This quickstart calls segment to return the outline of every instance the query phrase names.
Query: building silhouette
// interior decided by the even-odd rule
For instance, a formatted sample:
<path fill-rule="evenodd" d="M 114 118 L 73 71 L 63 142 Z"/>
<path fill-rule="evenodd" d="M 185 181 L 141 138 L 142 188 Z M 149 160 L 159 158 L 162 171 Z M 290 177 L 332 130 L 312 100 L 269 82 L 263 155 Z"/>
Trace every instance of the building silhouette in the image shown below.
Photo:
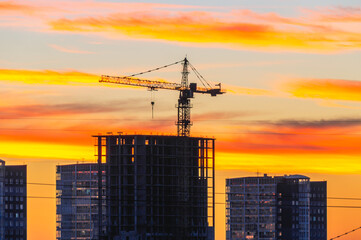
<path fill-rule="evenodd" d="M 256 177 L 234 178 L 226 180 L 226 208 L 227 228 L 226 232 L 227 240 L 244 240 L 248 239 L 261 240 L 327 240 L 327 195 L 326 182 L 311 182 L 310 178 L 301 175 L 279 176 L 272 177 L 265 175 L 262 177 Z"/>
<path fill-rule="evenodd" d="M 98 232 L 99 222 L 98 209 L 99 196 L 98 191 L 98 164 L 73 164 L 69 165 L 58 165 L 56 170 L 57 210 L 56 208 L 57 220 L 57 240 L 83 239 L 92 240 L 99 239 Z M 105 198 L 101 203 L 101 204 L 105 214 Z M 103 224 L 105 227 L 105 216 L 103 216 Z M 105 178 L 105 172 L 103 172 L 104 176 Z"/>
<path fill-rule="evenodd" d="M 5 161 L 0 160 L 0 195 L 1 193 L 0 202 L 0 239 L 10 240 L 14 239 L 23 240 L 27 239 L 27 165 L 5 165 Z"/>
<path fill-rule="evenodd" d="M 107 204 L 106 211 L 107 221 L 106 232 L 101 225 L 99 233 L 102 239 L 131 240 L 209 240 L 214 238 L 214 139 L 210 138 L 201 138 L 153 135 L 100 135 L 96 136 L 98 163 L 105 163 L 106 169 L 105 183 Z M 99 179 L 104 176 L 99 175 Z"/>

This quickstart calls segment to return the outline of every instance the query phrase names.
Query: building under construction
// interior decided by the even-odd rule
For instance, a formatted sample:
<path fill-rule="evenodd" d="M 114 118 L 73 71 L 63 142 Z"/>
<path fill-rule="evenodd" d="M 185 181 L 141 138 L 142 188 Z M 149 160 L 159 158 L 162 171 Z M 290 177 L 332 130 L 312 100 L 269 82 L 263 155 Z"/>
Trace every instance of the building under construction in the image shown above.
<path fill-rule="evenodd" d="M 106 182 L 98 181 L 100 190 L 105 183 L 107 204 L 106 211 L 107 221 L 106 231 L 100 231 L 105 226 L 99 226 L 100 239 L 133 240 L 203 240 L 214 239 L 215 214 L 214 203 L 214 172 L 215 154 L 214 147 L 215 139 L 177 136 L 143 135 L 99 135 L 95 136 L 98 160 L 98 164 L 105 163 Z M 97 177 L 103 179 L 102 172 Z M 97 215 L 102 216 L 103 212 Z"/>

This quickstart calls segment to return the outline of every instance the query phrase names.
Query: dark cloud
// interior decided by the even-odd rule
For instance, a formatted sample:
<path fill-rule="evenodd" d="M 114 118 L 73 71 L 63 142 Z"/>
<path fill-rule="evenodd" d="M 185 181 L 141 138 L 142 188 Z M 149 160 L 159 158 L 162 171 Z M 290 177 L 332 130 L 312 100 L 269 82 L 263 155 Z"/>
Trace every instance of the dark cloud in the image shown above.
<path fill-rule="evenodd" d="M 248 117 L 256 114 L 253 112 L 225 112 L 219 111 L 217 112 L 210 112 L 199 114 L 193 114 L 192 116 L 192 120 L 195 121 L 208 121 L 217 120 L 227 120 L 234 119 L 238 117 Z"/>
<path fill-rule="evenodd" d="M 263 121 L 257 122 L 260 124 L 265 125 L 269 125 L 282 127 L 301 128 L 321 128 L 342 127 L 349 127 L 361 125 L 361 118 L 340 118 L 338 119 L 333 119 L 323 120 L 325 119 L 317 120 L 290 120 L 268 121 Z"/>
<path fill-rule="evenodd" d="M 99 113 L 111 112 L 122 111 L 135 111 L 144 110 L 149 107 L 147 107 L 145 102 L 138 101 L 134 99 L 127 99 L 129 100 L 116 101 L 101 103 L 76 103 L 54 104 L 42 104 L 22 105 L 6 107 L 0 107 L 0 116 L 3 118 L 23 118 L 27 117 L 48 116 L 55 116 L 80 114 Z"/>

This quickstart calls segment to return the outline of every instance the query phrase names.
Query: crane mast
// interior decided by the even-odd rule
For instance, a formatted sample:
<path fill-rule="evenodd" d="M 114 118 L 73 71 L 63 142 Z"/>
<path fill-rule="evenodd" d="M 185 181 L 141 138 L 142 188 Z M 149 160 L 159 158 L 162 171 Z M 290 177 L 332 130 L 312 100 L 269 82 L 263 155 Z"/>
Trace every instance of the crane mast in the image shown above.
<path fill-rule="evenodd" d="M 132 75 L 128 76 L 118 77 L 114 76 L 102 75 L 99 82 L 111 83 L 135 86 L 146 87 L 150 89 L 150 90 L 161 89 L 175 90 L 179 91 L 179 95 L 177 107 L 178 111 L 178 118 L 176 123 L 177 127 L 177 136 L 190 136 L 190 128 L 192 124 L 190 118 L 191 101 L 189 100 L 194 97 L 194 93 L 198 93 L 209 94 L 212 96 L 214 96 L 225 93 L 225 91 L 221 89 L 221 84 L 217 84 L 220 88 L 212 88 L 206 81 L 198 72 L 189 62 L 187 58 L 183 59 L 185 60 L 180 61 L 147 71 Z M 177 64 L 181 62 L 183 66 L 182 71 L 182 76 L 181 83 L 179 84 L 169 82 L 157 81 L 140 79 L 133 76 L 135 76 L 154 71 L 173 65 Z M 204 86 L 205 87 L 197 87 L 197 83 L 188 83 L 189 65 Z"/>
<path fill-rule="evenodd" d="M 189 73 L 188 68 L 188 61 L 185 57 L 183 67 L 181 85 L 182 88 L 185 88 L 182 90 L 180 90 L 177 108 L 178 110 L 178 119 L 176 124 L 177 126 L 177 132 L 178 136 L 189 136 L 190 134 L 191 121 L 190 120 L 190 111 L 191 107 L 190 100 L 193 96 L 191 92 L 191 90 L 186 88 L 188 85 L 188 77 Z"/>

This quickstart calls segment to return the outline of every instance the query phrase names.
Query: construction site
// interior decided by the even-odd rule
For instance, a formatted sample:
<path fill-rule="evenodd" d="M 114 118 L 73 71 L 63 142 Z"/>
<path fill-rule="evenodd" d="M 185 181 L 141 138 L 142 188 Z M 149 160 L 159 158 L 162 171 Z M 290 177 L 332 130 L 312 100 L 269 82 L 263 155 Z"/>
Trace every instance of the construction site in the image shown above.
<path fill-rule="evenodd" d="M 106 180 L 107 212 L 107 231 L 104 235 L 111 239 L 117 239 L 126 240 L 130 239 L 189 240 L 203 240 L 214 239 L 215 211 L 214 191 L 215 139 L 190 137 L 190 129 L 191 125 L 190 112 L 191 107 L 190 100 L 197 93 L 209 94 L 213 96 L 223 93 L 219 83 L 219 88 L 212 88 L 186 58 L 184 60 L 158 68 L 125 77 L 102 76 L 100 82 L 146 87 L 152 91 L 158 89 L 175 90 L 179 91 L 177 122 L 177 136 L 141 135 L 102 135 L 94 136 L 97 140 L 97 154 L 99 166 L 105 162 L 107 175 Z M 180 84 L 139 79 L 133 77 L 157 70 L 182 62 L 182 78 Z M 189 67 L 191 68 L 203 85 L 203 87 L 197 87 L 196 83 L 188 83 Z M 104 187 L 100 183 L 99 190 Z"/>
<path fill-rule="evenodd" d="M 58 240 L 62 235 L 72 233 L 70 226 L 98 226 L 91 233 L 94 239 L 135 240 L 214 240 L 215 224 L 215 138 L 192 137 L 190 131 L 191 125 L 190 110 L 192 106 L 190 102 L 196 92 L 213 96 L 224 94 L 219 83 L 217 88 L 213 88 L 186 59 L 158 68 L 124 77 L 101 76 L 100 82 L 145 87 L 152 91 L 159 89 L 174 90 L 179 91 L 179 97 L 177 106 L 177 135 L 128 135 L 121 132 L 94 135 L 98 166 L 93 169 L 105 169 L 97 172 L 97 192 L 93 191 L 91 197 L 97 199 L 98 206 L 92 208 L 98 210 L 97 214 L 92 213 L 88 218 L 91 222 L 86 224 L 77 220 L 70 224 L 59 221 Z M 133 78 L 137 76 L 171 66 L 182 63 L 182 77 L 181 84 Z M 188 83 L 189 67 L 204 86 L 198 88 L 196 83 Z M 94 178 L 90 176 L 92 180 L 90 184 L 94 187 Z M 66 226 L 63 234 L 61 226 Z M 153 112 L 154 103 L 152 100 L 151 104 Z M 72 172 L 77 175 L 84 173 Z M 63 219 L 60 212 L 59 219 Z M 68 166 L 72 169 L 77 166 Z"/>

